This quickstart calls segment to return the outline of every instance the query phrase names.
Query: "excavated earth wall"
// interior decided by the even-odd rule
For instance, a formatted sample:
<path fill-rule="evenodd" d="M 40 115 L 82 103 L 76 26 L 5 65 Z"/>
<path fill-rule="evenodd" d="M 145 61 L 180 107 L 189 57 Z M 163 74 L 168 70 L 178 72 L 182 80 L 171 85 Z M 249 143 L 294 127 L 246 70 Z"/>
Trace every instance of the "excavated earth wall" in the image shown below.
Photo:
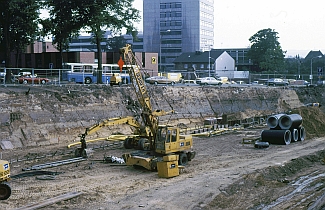
<path fill-rule="evenodd" d="M 6 148 L 10 147 L 17 148 L 72 142 L 78 140 L 78 134 L 83 133 L 85 129 L 105 119 L 124 116 L 133 116 L 141 110 L 133 90 L 130 86 L 118 87 L 87 85 L 48 86 L 14 86 L 0 87 L 0 103 L 1 147 Z M 223 115 L 227 115 L 228 120 L 237 120 L 283 112 L 302 106 L 306 103 L 317 102 L 322 103 L 324 91 L 313 88 L 298 88 L 250 87 L 209 87 L 187 86 L 147 86 L 153 108 L 167 111 L 174 109 L 176 114 L 161 117 L 161 122 L 188 122 L 202 122 L 205 117 L 219 117 Z M 115 132 L 126 132 L 125 128 L 116 128 Z M 109 135 L 111 131 L 107 129 L 104 133 Z"/>

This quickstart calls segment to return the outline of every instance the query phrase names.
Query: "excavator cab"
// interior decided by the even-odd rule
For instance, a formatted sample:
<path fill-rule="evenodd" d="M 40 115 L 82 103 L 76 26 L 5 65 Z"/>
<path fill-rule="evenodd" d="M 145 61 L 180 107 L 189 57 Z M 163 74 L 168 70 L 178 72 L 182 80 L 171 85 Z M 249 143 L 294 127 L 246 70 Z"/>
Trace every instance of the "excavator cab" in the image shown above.
<path fill-rule="evenodd" d="M 156 135 L 155 148 L 157 153 L 164 154 L 177 153 L 181 151 L 191 150 L 193 144 L 191 135 L 180 135 L 180 130 L 178 127 L 160 126 L 159 125 L 157 136 Z"/>

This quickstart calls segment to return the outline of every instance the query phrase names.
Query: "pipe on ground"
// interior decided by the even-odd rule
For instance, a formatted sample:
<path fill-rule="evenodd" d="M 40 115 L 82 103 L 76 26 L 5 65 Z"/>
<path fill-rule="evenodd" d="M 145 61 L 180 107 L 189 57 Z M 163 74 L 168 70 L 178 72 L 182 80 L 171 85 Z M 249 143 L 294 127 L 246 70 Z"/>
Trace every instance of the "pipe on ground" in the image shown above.
<path fill-rule="evenodd" d="M 263 130 L 261 133 L 261 141 L 265 142 L 269 142 L 271 144 L 287 145 L 290 144 L 291 140 L 291 134 L 290 130 Z"/>
<path fill-rule="evenodd" d="M 294 128 L 290 130 L 291 132 L 291 142 L 297 142 L 299 137 L 299 134 L 298 129 Z"/>
<path fill-rule="evenodd" d="M 269 128 L 272 129 L 280 129 L 279 123 L 279 119 L 283 116 L 286 116 L 286 114 L 276 114 L 278 115 L 273 115 L 268 117 L 266 122 Z"/>
<path fill-rule="evenodd" d="M 305 140 L 306 135 L 305 128 L 303 126 L 299 126 L 301 127 L 298 127 L 297 131 L 298 129 L 298 141 L 302 141 Z"/>
<path fill-rule="evenodd" d="M 294 128 L 298 128 L 302 123 L 302 119 L 301 115 L 297 114 L 291 114 L 289 115 L 284 115 L 280 117 L 279 121 L 279 125 L 282 130 L 292 129 Z"/>

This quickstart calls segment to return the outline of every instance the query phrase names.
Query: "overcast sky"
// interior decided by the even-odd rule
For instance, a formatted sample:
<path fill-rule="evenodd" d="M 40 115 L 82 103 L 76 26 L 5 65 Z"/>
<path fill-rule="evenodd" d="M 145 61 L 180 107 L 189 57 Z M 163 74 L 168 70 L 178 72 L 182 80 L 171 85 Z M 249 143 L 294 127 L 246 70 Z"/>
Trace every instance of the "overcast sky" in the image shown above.
<path fill-rule="evenodd" d="M 248 47 L 251 43 L 247 40 L 253 35 L 260 30 L 268 28 L 274 29 L 278 33 L 280 45 L 284 51 L 287 51 L 286 56 L 294 56 L 298 54 L 304 58 L 310 50 L 321 50 L 324 55 L 325 51 L 325 6 L 324 1 L 320 0 L 301 1 L 291 0 L 275 0 L 271 1 L 251 0 L 220 0 L 215 2 L 215 27 L 214 48 L 239 48 Z M 142 12 L 143 10 L 143 0 L 134 0 L 134 6 Z M 142 22 L 138 25 L 138 29 L 142 31 Z"/>

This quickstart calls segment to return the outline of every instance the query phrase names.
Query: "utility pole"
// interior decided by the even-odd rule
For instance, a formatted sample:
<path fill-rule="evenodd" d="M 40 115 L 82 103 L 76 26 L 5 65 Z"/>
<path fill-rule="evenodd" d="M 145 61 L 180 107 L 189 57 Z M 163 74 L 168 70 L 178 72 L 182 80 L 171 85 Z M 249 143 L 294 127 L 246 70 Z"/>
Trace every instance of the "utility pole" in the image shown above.
<path fill-rule="evenodd" d="M 211 75 L 210 71 L 211 69 L 211 65 L 210 61 L 211 57 L 211 49 L 212 45 L 205 45 L 209 47 L 209 52 L 208 56 L 209 54 L 208 63 L 208 68 L 209 78 Z"/>

